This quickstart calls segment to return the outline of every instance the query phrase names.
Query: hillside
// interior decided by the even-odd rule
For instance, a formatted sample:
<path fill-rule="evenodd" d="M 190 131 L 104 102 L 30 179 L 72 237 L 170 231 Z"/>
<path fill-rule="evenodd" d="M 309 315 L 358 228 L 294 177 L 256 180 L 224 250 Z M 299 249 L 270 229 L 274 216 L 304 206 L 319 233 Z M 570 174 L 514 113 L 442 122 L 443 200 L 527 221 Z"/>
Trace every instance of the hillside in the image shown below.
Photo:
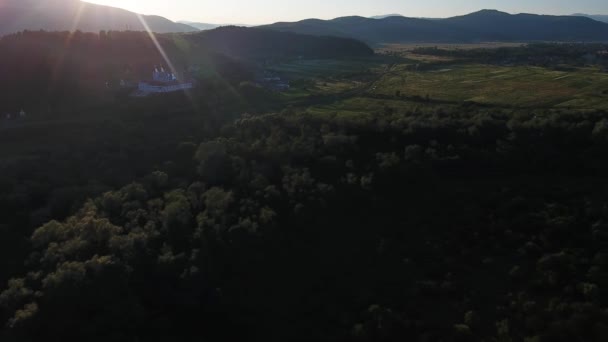
<path fill-rule="evenodd" d="M 372 16 L 369 18 L 374 19 L 383 19 L 385 18 L 397 16 L 398 17 L 403 17 L 403 15 L 395 13 L 390 13 L 392 14 L 388 14 Z"/>
<path fill-rule="evenodd" d="M 121 9 L 82 2 L 78 0 L 8 0 L 0 2 L 0 35 L 8 34 L 25 30 L 69 31 L 80 30 L 86 32 L 97 32 L 103 30 L 123 30 L 144 31 L 145 27 L 142 20 L 146 23 L 151 30 L 158 33 L 179 32 L 187 32 L 198 31 L 193 27 L 171 21 L 163 17 L 142 15 L 140 19 L 136 13 Z"/>
<path fill-rule="evenodd" d="M 187 36 L 195 42 L 215 51 L 229 56 L 241 59 L 261 59 L 295 57 L 304 58 L 328 58 L 362 56 L 368 56 L 373 54 L 373 50 L 363 43 L 357 40 L 325 36 L 314 36 L 254 28 L 232 27 L 223 27 Z"/>
<path fill-rule="evenodd" d="M 54 108 L 66 107 L 73 108 L 83 104 L 95 103 L 113 93 L 112 89 L 118 88 L 121 80 L 134 84 L 140 80 L 149 78 L 152 70 L 158 65 L 169 66 L 148 34 L 144 32 L 77 33 L 70 36 L 68 32 L 24 32 L 0 38 L 0 72 L 3 76 L 3 82 L 0 86 L 0 102 L 3 106 L 0 110 L 13 111 L 29 103 L 29 107 L 45 107 L 47 103 Z M 238 82 L 249 78 L 248 72 L 238 63 L 227 57 L 217 53 L 211 48 L 192 43 L 178 34 L 159 34 L 156 38 L 158 43 L 163 49 L 179 75 L 183 75 L 185 70 L 195 65 L 208 74 L 214 74 L 229 82 Z M 32 103 L 32 97 L 38 98 L 36 102 Z"/>
<path fill-rule="evenodd" d="M 492 10 L 485 10 L 467 15 L 445 19 L 440 22 L 454 29 L 470 32 L 472 40 L 524 41 L 608 41 L 608 25 L 586 18 L 581 17 L 522 14 L 511 15 L 506 13 Z"/>
<path fill-rule="evenodd" d="M 197 22 L 185 21 L 178 21 L 178 23 L 184 24 L 195 28 L 202 31 L 205 30 L 210 30 L 221 26 L 223 26 L 219 24 L 205 23 Z"/>
<path fill-rule="evenodd" d="M 4 81 L 0 86 L 0 101 L 3 105 L 0 110 L 16 111 L 36 95 L 42 108 L 47 103 L 76 105 L 80 103 L 90 103 L 124 80 L 134 84 L 139 80 L 148 78 L 155 65 L 168 65 L 149 35 L 144 32 L 114 32 L 88 33 L 78 32 L 72 35 L 66 32 L 34 32 L 30 31 L 5 36 L 0 39 L 0 71 Z M 180 76 L 185 69 L 196 66 L 202 73 L 216 75 L 225 81 L 237 83 L 251 79 L 251 66 L 259 61 L 304 58 L 330 58 L 368 56 L 373 54 L 373 50 L 363 43 L 352 39 L 310 36 L 252 28 L 225 27 L 208 31 L 189 34 L 159 34 L 155 37 Z"/>
<path fill-rule="evenodd" d="M 594 20 L 608 23 L 608 15 L 592 15 L 588 14 L 576 13 L 577 14 L 573 14 L 573 16 L 579 16 L 586 17 L 590 18 Z"/>
<path fill-rule="evenodd" d="M 297 22 L 282 22 L 264 26 L 268 29 L 318 35 L 332 35 L 359 39 L 371 44 L 384 43 L 423 42 L 465 42 L 488 41 L 608 41 L 608 25 L 588 18 L 571 16 L 556 16 L 525 14 L 518 14 L 514 15 L 493 10 L 483 10 L 467 15 L 443 19 L 423 19 L 393 16 L 380 19 L 376 19 L 360 17 L 343 17 L 330 20 L 309 19 Z"/>
<path fill-rule="evenodd" d="M 202 31 L 209 30 L 220 27 L 227 26 L 228 26 L 251 27 L 252 25 L 243 24 L 237 23 L 219 23 L 221 24 L 213 23 L 194 22 L 192 21 L 178 21 L 178 23 L 184 24 L 198 29 Z"/>

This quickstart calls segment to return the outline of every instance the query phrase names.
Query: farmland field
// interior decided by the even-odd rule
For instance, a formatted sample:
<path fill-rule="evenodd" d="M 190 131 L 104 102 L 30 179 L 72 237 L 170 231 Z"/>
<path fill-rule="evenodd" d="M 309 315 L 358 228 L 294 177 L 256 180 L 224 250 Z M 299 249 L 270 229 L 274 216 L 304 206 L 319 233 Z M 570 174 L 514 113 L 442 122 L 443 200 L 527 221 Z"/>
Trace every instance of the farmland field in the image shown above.
<path fill-rule="evenodd" d="M 348 60 L 323 60 L 296 61 L 275 66 L 271 69 L 282 76 L 294 81 L 292 89 L 285 94 L 287 99 L 301 99 L 307 96 L 325 96 L 341 94 L 347 97 L 360 96 L 394 98 L 402 101 L 423 99 L 431 102 L 450 103 L 471 102 L 488 106 L 530 108 L 608 109 L 608 74 L 596 67 L 581 67 L 562 70 L 526 65 L 511 66 L 491 64 L 458 62 L 444 58 L 432 56 L 419 59 L 413 54 L 406 57 Z M 426 66 L 418 71 L 417 64 Z"/>
<path fill-rule="evenodd" d="M 292 79 L 297 78 L 301 78 L 337 76 L 341 76 L 365 72 L 370 69 L 380 67 L 385 60 L 375 58 L 362 59 L 351 59 L 341 60 L 337 59 L 325 60 L 296 60 L 283 63 L 272 66 L 269 70 L 280 74 Z"/>
<path fill-rule="evenodd" d="M 399 92 L 406 96 L 416 96 L 439 100 L 456 101 L 466 101 L 503 106 L 575 107 L 583 109 L 594 108 L 608 108 L 608 73 L 603 73 L 596 69 L 590 68 L 573 71 L 555 71 L 539 67 L 521 66 L 512 67 L 483 65 L 464 65 L 444 66 L 440 69 L 419 72 L 409 71 L 404 64 L 396 66 L 376 83 L 376 89 L 372 91 L 377 94 L 390 95 Z"/>
<path fill-rule="evenodd" d="M 505 47 L 519 47 L 525 44 L 522 43 L 487 42 L 483 42 L 479 43 L 440 43 L 442 44 L 434 43 L 412 43 L 390 44 L 385 44 L 376 50 L 381 52 L 385 52 L 405 51 L 403 52 L 411 51 L 418 48 L 422 48 L 435 47 L 439 49 L 451 50 L 464 49 L 493 49 Z"/>

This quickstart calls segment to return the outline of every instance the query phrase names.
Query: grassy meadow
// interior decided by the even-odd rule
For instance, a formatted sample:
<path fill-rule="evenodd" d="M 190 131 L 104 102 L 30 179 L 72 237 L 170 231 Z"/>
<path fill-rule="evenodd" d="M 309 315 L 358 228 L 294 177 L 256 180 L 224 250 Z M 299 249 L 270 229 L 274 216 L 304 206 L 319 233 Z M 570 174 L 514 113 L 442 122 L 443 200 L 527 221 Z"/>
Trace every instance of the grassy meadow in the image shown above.
<path fill-rule="evenodd" d="M 440 69 L 418 72 L 408 70 L 406 65 L 397 65 L 377 82 L 372 93 L 390 95 L 399 92 L 405 96 L 418 96 L 437 100 L 454 101 L 469 101 L 500 106 L 533 107 L 571 107 L 585 109 L 608 109 L 608 74 L 592 68 L 584 68 L 573 71 L 557 71 L 539 67 L 521 66 L 474 65 L 443 65 Z"/>
<path fill-rule="evenodd" d="M 381 98 L 385 100 L 393 98 L 401 103 L 397 107 L 418 105 L 421 99 L 430 103 L 453 104 L 472 102 L 487 106 L 529 108 L 608 109 L 608 74 L 595 67 L 569 68 L 565 71 L 533 66 L 518 65 L 514 66 L 471 63 L 440 58 L 403 54 L 402 57 L 393 57 L 379 56 L 374 59 L 342 60 L 315 60 L 295 61 L 274 66 L 271 70 L 292 81 L 292 89 L 282 96 L 287 100 L 299 100 L 312 96 L 331 96 L 342 95 L 336 102 L 351 101 L 355 98 Z M 313 105 L 312 111 L 317 111 L 321 108 L 333 110 L 328 104 L 317 105 Z M 368 108 L 360 103 L 353 107 L 360 113 Z M 426 66 L 417 71 L 415 64 Z M 408 100 L 413 100 L 414 104 L 404 105 Z M 336 104 L 338 109 L 342 108 L 343 104 Z"/>

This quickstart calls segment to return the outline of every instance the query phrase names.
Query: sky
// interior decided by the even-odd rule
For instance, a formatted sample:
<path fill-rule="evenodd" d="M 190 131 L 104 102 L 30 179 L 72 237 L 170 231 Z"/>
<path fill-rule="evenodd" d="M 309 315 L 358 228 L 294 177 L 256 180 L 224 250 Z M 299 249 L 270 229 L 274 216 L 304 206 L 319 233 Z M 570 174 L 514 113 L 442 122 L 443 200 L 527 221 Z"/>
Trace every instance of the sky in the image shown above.
<path fill-rule="evenodd" d="M 223 24 L 249 24 L 253 25 L 271 23 L 279 21 L 295 21 L 308 18 L 330 19 L 337 17 L 351 15 L 370 16 L 396 13 L 411 17 L 429 17 L 438 18 L 465 14 L 482 9 L 496 9 L 511 13 L 564 14 L 582 13 L 593 14 L 608 14 L 608 0 L 421 0 L 412 1 L 408 0 L 219 0 L 86 0 L 90 2 L 124 8 L 139 13 L 160 15 L 176 21 L 181 20 Z"/>

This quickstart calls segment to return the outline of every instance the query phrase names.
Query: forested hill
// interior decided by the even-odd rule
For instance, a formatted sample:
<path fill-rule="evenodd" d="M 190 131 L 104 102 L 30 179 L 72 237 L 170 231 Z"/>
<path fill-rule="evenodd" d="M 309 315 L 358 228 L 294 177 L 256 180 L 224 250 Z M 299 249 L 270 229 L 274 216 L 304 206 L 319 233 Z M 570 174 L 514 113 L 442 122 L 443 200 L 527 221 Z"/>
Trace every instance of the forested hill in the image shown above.
<path fill-rule="evenodd" d="M 364 43 L 353 39 L 324 36 L 316 36 L 263 29 L 238 27 L 223 27 L 208 31 L 189 35 L 197 43 L 229 56 L 248 59 L 256 59 L 279 58 L 293 56 L 304 58 L 326 58 L 368 56 L 374 53 L 372 49 Z"/>
<path fill-rule="evenodd" d="M 345 17 L 328 20 L 310 19 L 297 22 L 282 22 L 264 26 L 270 29 L 308 34 L 325 35 L 331 35 L 354 38 L 370 43 L 431 42 L 464 42 L 487 41 L 608 41 L 608 24 L 596 21 L 586 17 L 568 16 L 557 16 L 526 14 L 518 14 L 514 15 L 493 10 L 484 10 L 462 16 L 443 19 L 423 19 L 394 16 L 378 19 L 359 17 Z"/>
<path fill-rule="evenodd" d="M 155 65 L 168 65 L 147 32 L 128 32 L 77 33 L 59 32 L 25 32 L 7 36 L 0 39 L 0 72 L 4 81 L 0 85 L 0 101 L 3 105 L 1 110 L 14 111 L 23 106 L 31 108 L 37 106 L 46 109 L 49 104 L 53 109 L 65 104 L 73 108 L 80 103 L 92 104 L 119 86 L 121 80 L 134 84 L 140 80 L 149 78 Z M 223 79 L 230 82 L 237 82 L 250 77 L 247 70 L 230 58 L 219 54 L 205 47 L 192 44 L 181 35 L 168 35 L 156 35 L 157 40 L 180 75 L 184 74 L 186 68 L 195 64 L 208 72 L 218 75 Z"/>
<path fill-rule="evenodd" d="M 71 107 L 80 103 L 91 103 L 119 84 L 123 80 L 134 84 L 140 80 L 148 78 L 155 65 L 168 65 L 148 33 L 131 31 L 127 32 L 110 31 L 101 33 L 35 32 L 24 32 L 0 38 L 0 73 L 5 81 L 0 84 L 0 100 L 4 106 L 0 110 L 15 111 L 25 105 L 46 108 L 48 103 L 55 107 L 67 102 Z M 350 39 L 331 37 L 319 37 L 250 28 L 228 27 L 194 34 L 172 34 L 156 35 L 157 40 L 180 76 L 193 67 L 206 75 L 214 75 L 225 81 L 236 84 L 253 79 L 251 65 L 260 59 L 318 58 L 372 55 L 373 51 L 366 44 Z M 32 96 L 38 99 L 34 104 L 31 100 Z"/>
<path fill-rule="evenodd" d="M 87 32 L 97 32 L 101 30 L 127 30 L 142 31 L 146 30 L 143 21 L 147 24 L 151 31 L 161 33 L 198 31 L 198 29 L 181 23 L 177 23 L 160 16 L 140 16 L 135 13 L 122 9 L 88 3 L 77 0 L 2 0 L 0 4 L 0 35 L 18 32 L 25 30 L 43 30 L 52 31 L 79 30 Z"/>
<path fill-rule="evenodd" d="M 596 14 L 598 15 L 594 15 L 578 13 L 577 14 L 573 14 L 573 16 L 577 16 L 588 17 L 597 21 L 605 22 L 608 23 L 608 15 L 602 15 Z"/>
<path fill-rule="evenodd" d="M 245 116 L 222 129 L 219 137 L 200 142 L 184 140 L 168 159 L 136 182 L 94 198 L 67 220 L 50 221 L 36 229 L 24 250 L 0 249 L 1 253 L 24 254 L 19 271 L 0 292 L 0 321 L 6 324 L 0 332 L 1 341 L 46 341 L 48 336 L 61 341 L 342 341 L 381 342 L 414 341 L 479 342 L 484 341 L 605 342 L 608 323 L 605 289 L 608 283 L 608 205 L 606 201 L 608 128 L 604 112 L 514 112 L 465 106 L 454 108 L 420 107 L 409 113 L 387 107 L 383 111 L 341 116 L 291 113 Z M 15 186 L 16 191 L 4 191 L 4 213 L 28 198 Z M 155 155 L 158 151 L 140 142 L 140 155 Z M 39 181 L 45 187 L 50 173 L 45 169 Z M 159 138 L 153 133 L 140 133 L 142 137 Z M 116 154 L 104 148 L 106 159 Z M 53 205 L 63 198 L 55 195 Z"/>

